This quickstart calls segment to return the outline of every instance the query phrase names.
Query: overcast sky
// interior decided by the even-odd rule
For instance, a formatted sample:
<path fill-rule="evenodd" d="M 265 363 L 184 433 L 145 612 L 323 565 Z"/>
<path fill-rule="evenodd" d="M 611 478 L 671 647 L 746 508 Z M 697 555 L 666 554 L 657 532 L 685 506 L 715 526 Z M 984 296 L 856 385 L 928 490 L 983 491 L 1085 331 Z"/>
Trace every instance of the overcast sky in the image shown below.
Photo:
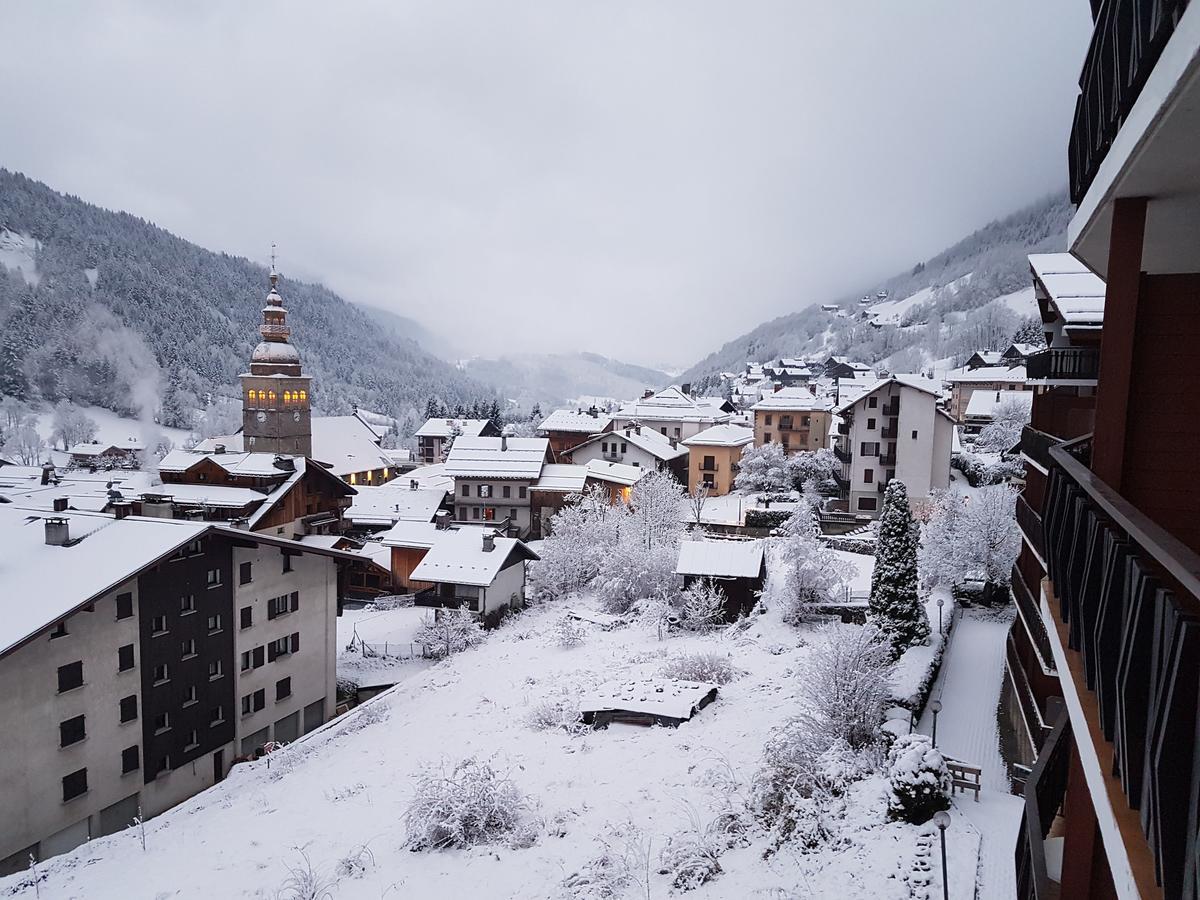
<path fill-rule="evenodd" d="M 842 3 L 679 0 L 448 0 L 344 2 L 47 3 L 6 4 L 0 81 L 0 163 L 99 204 L 139 214 L 201 245 L 266 261 L 276 240 L 283 273 L 322 281 L 349 299 L 411 315 L 471 353 L 587 349 L 642 363 L 687 364 L 765 319 L 851 292 L 931 255 L 975 228 L 1066 185 L 1066 140 L 1090 25 L 1087 0 L 868 0 Z"/>

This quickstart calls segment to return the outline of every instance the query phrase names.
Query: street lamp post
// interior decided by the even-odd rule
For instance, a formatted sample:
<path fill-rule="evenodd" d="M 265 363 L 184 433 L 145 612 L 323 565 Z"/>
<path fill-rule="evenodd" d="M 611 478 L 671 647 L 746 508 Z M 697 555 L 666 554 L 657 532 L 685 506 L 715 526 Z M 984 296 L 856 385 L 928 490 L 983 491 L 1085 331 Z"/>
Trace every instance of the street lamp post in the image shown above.
<path fill-rule="evenodd" d="M 937 600 L 937 604 L 939 615 L 939 634 L 944 636 L 943 617 L 944 598 L 940 597 Z"/>
<path fill-rule="evenodd" d="M 936 748 L 937 740 L 937 721 L 939 712 L 941 711 L 942 705 L 939 700 L 935 700 L 929 705 L 933 715 L 931 740 L 933 747 Z"/>
<path fill-rule="evenodd" d="M 932 820 L 939 830 L 941 851 L 943 895 L 944 900 L 949 900 L 947 855 L 946 846 L 946 832 L 951 820 L 949 815 L 945 810 L 935 813 Z"/>

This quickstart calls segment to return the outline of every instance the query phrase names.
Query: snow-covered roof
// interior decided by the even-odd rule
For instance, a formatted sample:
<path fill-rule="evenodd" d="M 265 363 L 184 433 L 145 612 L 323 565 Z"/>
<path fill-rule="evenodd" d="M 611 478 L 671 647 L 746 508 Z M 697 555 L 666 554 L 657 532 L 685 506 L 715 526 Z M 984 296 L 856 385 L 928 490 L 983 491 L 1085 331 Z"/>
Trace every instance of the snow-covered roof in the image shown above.
<path fill-rule="evenodd" d="M 158 467 L 160 472 L 182 473 L 206 459 L 210 459 L 231 474 L 262 477 L 288 474 L 289 470 L 281 468 L 276 464 L 277 456 L 271 453 L 243 452 L 232 452 L 227 448 L 226 452 L 205 452 L 198 449 L 194 450 L 175 449 L 169 452 L 159 463 Z"/>
<path fill-rule="evenodd" d="M 535 560 L 540 558 L 520 540 L 497 535 L 489 528 L 465 526 L 445 530 L 411 573 L 412 580 L 440 583 L 458 584 L 485 587 L 491 584 L 514 555 L 521 560 Z M 493 534 L 494 548 L 489 551 L 484 549 L 484 536 Z"/>
<path fill-rule="evenodd" d="M 688 447 L 696 445 L 735 447 L 744 445 L 753 441 L 754 435 L 753 430 L 730 424 L 723 424 L 710 427 L 681 442 Z"/>
<path fill-rule="evenodd" d="M 1001 351 L 987 350 L 979 350 L 973 354 L 972 359 L 977 358 L 985 365 L 992 366 L 1000 364 L 1002 356 Z"/>
<path fill-rule="evenodd" d="M 637 483 L 649 470 L 638 466 L 634 466 L 597 459 L 593 459 L 587 463 L 588 477 L 625 486 L 631 486 Z"/>
<path fill-rule="evenodd" d="M 541 422 L 537 429 L 542 432 L 564 432 L 586 434 L 594 434 L 605 430 L 613 419 L 607 413 L 599 412 L 594 417 L 588 410 L 560 409 L 554 411 Z"/>
<path fill-rule="evenodd" d="M 761 541 L 718 540 L 714 541 L 685 541 L 680 544 L 676 573 L 682 575 L 743 578 L 755 578 L 761 574 L 764 560 L 764 550 Z"/>
<path fill-rule="evenodd" d="M 56 483 L 41 484 L 42 470 L 41 466 L 25 466 L 7 465 L 0 469 L 0 496 L 12 502 L 47 510 L 52 509 L 54 500 L 66 496 L 70 508 L 80 509 L 103 510 L 108 504 L 110 490 L 115 490 L 125 499 L 132 499 L 152 487 L 153 473 L 140 470 L 130 470 L 91 472 L 74 469 L 63 472 Z"/>
<path fill-rule="evenodd" d="M 834 411 L 839 414 L 843 414 L 869 395 L 888 385 L 893 383 L 912 388 L 939 398 L 942 393 L 942 386 L 940 382 L 917 375 L 900 373 L 892 375 L 886 378 L 880 379 L 853 399 L 838 406 Z"/>
<path fill-rule="evenodd" d="M 240 508 L 264 500 L 267 494 L 249 488 L 204 484 L 163 484 L 144 491 L 143 495 L 165 496 L 180 504 L 228 508 Z"/>
<path fill-rule="evenodd" d="M 687 449 L 677 443 L 672 446 L 671 439 L 649 426 L 639 426 L 630 424 L 611 432 L 595 435 L 582 442 L 574 449 L 601 441 L 611 441 L 615 439 L 631 444 L 663 461 L 670 461 L 688 453 Z"/>
<path fill-rule="evenodd" d="M 1026 368 L 1022 363 L 1011 367 L 1006 365 L 990 366 L 985 366 L 974 369 L 960 368 L 947 372 L 945 380 L 951 383 L 986 382 L 999 382 L 1022 383 L 1026 382 Z"/>
<path fill-rule="evenodd" d="M 334 474 L 344 478 L 354 473 L 392 467 L 392 461 L 376 442 L 377 436 L 372 427 L 356 416 L 312 417 L 312 458 L 326 464 Z"/>
<path fill-rule="evenodd" d="M 527 479 L 536 479 L 543 468 L 550 443 L 544 438 L 457 437 L 445 462 L 445 472 L 452 477 L 481 477 Z"/>
<path fill-rule="evenodd" d="M 404 520 L 430 522 L 445 499 L 447 490 L 443 488 L 420 488 L 412 489 L 410 477 L 402 476 L 379 486 L 361 485 L 344 517 L 350 521 L 363 524 L 388 524 Z"/>
<path fill-rule="evenodd" d="M 561 464 L 546 464 L 542 469 L 540 477 L 532 486 L 533 490 L 569 493 L 578 493 L 583 491 L 588 473 L 587 465 Z"/>
<path fill-rule="evenodd" d="M 826 401 L 813 395 L 807 388 L 793 387 L 778 390 L 768 394 L 751 408 L 756 411 L 825 411 L 830 409 L 830 404 Z"/>
<path fill-rule="evenodd" d="M 580 713 L 589 713 L 611 711 L 624 711 L 681 720 L 689 719 L 702 705 L 705 698 L 718 692 L 718 687 L 714 684 L 666 679 L 645 679 L 623 682 L 614 682 L 602 685 L 593 692 L 580 699 Z"/>
<path fill-rule="evenodd" d="M 438 463 L 417 467 L 403 474 L 400 479 L 405 483 L 416 480 L 420 489 L 440 489 L 447 492 L 454 490 L 453 477 L 447 474 L 443 463 Z"/>
<path fill-rule="evenodd" d="M 427 549 L 434 545 L 444 530 L 437 527 L 433 522 L 399 521 L 388 530 L 379 535 L 380 542 L 385 545 L 404 548 Z"/>
<path fill-rule="evenodd" d="M 1106 288 L 1105 282 L 1069 253 L 1054 253 L 1049 254 L 1031 254 L 1028 258 L 1034 276 L 1043 286 L 1051 302 L 1068 326 L 1102 326 Z"/>
<path fill-rule="evenodd" d="M 456 433 L 462 436 L 471 437 L 479 436 L 488 423 L 487 419 L 445 418 L 430 418 L 414 433 L 418 437 L 448 437 Z"/>
<path fill-rule="evenodd" d="M 138 451 L 145 449 L 144 442 L 134 437 L 130 437 L 116 442 L 106 441 L 93 441 L 75 444 L 67 452 L 74 456 L 88 457 L 93 456 L 99 456 L 112 451 L 120 453 L 126 453 Z"/>
<path fill-rule="evenodd" d="M 697 400 L 684 393 L 679 387 L 672 386 L 646 397 L 624 404 L 614 416 L 623 420 L 636 419 L 658 421 L 662 420 L 718 423 L 728 421 L 729 414 L 702 401 Z"/>
<path fill-rule="evenodd" d="M 974 390 L 971 395 L 965 411 L 965 418 L 992 418 L 997 407 L 1003 404 L 1013 402 L 1019 403 L 1028 410 L 1032 409 L 1034 395 L 1032 391 L 1018 390 L 1014 391 L 1004 390 L 997 391 L 987 390 Z"/>

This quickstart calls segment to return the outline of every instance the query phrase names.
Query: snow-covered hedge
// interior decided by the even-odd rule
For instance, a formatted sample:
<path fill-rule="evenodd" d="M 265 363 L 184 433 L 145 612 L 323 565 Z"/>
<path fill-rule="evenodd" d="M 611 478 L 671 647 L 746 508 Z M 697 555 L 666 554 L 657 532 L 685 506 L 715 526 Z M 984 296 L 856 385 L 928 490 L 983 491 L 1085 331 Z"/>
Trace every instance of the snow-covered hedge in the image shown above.
<path fill-rule="evenodd" d="M 943 756 L 933 745 L 929 737 L 918 732 L 898 737 L 888 752 L 889 814 L 894 818 L 917 824 L 925 823 L 938 811 L 949 808 L 951 800 L 951 779 Z"/>
<path fill-rule="evenodd" d="M 426 615 L 414 635 L 414 642 L 426 646 L 428 655 L 436 659 L 442 658 L 475 646 L 482 642 L 485 638 L 482 626 L 468 609 L 444 609 Z"/>
<path fill-rule="evenodd" d="M 967 452 L 956 452 L 951 456 L 951 466 L 959 469 L 972 487 L 977 487 L 1000 483 L 1014 477 L 1023 476 L 1024 466 L 1019 458 L 1006 458 L 993 462 L 988 462 L 975 454 Z"/>
<path fill-rule="evenodd" d="M 752 508 L 745 511 L 745 527 L 750 528 L 773 529 L 782 526 L 792 515 L 793 509 L 762 509 Z"/>
<path fill-rule="evenodd" d="M 444 764 L 424 767 L 416 777 L 416 791 L 405 815 L 406 835 L 405 846 L 415 851 L 504 842 L 524 847 L 532 844 L 533 833 L 527 821 L 529 805 L 525 797 L 508 777 L 496 771 L 490 763 L 467 757 L 449 770 Z"/>
<path fill-rule="evenodd" d="M 821 540 L 828 549 L 863 555 L 873 556 L 876 552 L 877 546 L 874 541 L 856 537 L 838 536 L 826 536 L 822 535 Z"/>

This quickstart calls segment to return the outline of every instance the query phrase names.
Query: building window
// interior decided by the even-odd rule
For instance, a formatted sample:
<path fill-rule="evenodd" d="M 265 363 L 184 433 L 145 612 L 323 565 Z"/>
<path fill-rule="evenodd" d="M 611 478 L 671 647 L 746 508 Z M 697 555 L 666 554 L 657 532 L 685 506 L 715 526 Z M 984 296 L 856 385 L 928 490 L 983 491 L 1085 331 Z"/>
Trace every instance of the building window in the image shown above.
<path fill-rule="evenodd" d="M 207 622 L 207 627 L 209 634 L 212 634 L 221 631 L 222 627 L 222 620 L 220 614 L 215 614 L 208 617 Z"/>
<path fill-rule="evenodd" d="M 879 442 L 862 442 L 860 446 L 860 455 L 865 456 L 879 456 Z"/>
<path fill-rule="evenodd" d="M 243 585 L 248 584 L 252 581 L 252 562 L 242 562 L 239 566 L 239 584 Z"/>
<path fill-rule="evenodd" d="M 169 772 L 170 768 L 170 759 L 169 755 L 165 755 L 160 758 L 159 762 L 154 774 L 156 775 Z"/>
<path fill-rule="evenodd" d="M 504 485 L 502 488 L 502 498 L 511 498 L 511 491 L 512 489 L 510 485 Z"/>
<path fill-rule="evenodd" d="M 187 543 L 180 555 L 185 555 L 189 556 L 194 555 L 198 555 L 203 552 L 201 539 L 197 539 Z"/>
<path fill-rule="evenodd" d="M 864 483 L 872 483 L 874 480 L 874 474 L 873 469 L 869 468 L 864 470 L 864 477 L 863 479 Z"/>
<path fill-rule="evenodd" d="M 279 702 L 291 696 L 291 680 L 289 676 L 276 682 L 276 702 Z"/>
<path fill-rule="evenodd" d="M 188 732 L 187 739 L 184 748 L 185 752 L 195 749 L 199 746 L 199 738 L 198 731 L 193 729 Z"/>
<path fill-rule="evenodd" d="M 138 717 L 138 703 L 136 695 L 131 695 L 120 699 L 119 704 L 120 723 L 124 723 L 136 720 Z"/>
<path fill-rule="evenodd" d="M 527 486 L 519 486 L 518 493 L 519 499 L 527 499 Z"/>
<path fill-rule="evenodd" d="M 122 774 L 127 774 L 136 771 L 140 768 L 140 761 L 139 748 L 136 744 L 123 750 L 121 755 L 122 767 Z"/>
<path fill-rule="evenodd" d="M 461 490 L 461 495 L 464 497 L 470 497 L 470 486 L 467 484 L 463 484 Z"/>
<path fill-rule="evenodd" d="M 272 598 L 268 602 L 268 619 L 272 620 L 287 613 L 298 610 L 298 592 L 293 592 L 289 595 L 284 595 Z"/>
<path fill-rule="evenodd" d="M 222 582 L 220 569 L 211 569 L 207 571 L 206 578 L 206 585 L 210 588 L 219 586 Z"/>
<path fill-rule="evenodd" d="M 208 674 L 210 681 L 220 678 L 223 673 L 223 665 L 221 660 L 214 660 L 209 662 L 208 667 Z"/>
<path fill-rule="evenodd" d="M 154 733 L 157 734 L 162 733 L 170 729 L 170 713 L 165 711 L 155 715 L 153 723 Z"/>
<path fill-rule="evenodd" d="M 917 430 L 913 430 L 911 434 L 911 439 L 913 440 L 917 440 L 918 438 L 918 432 Z"/>
<path fill-rule="evenodd" d="M 477 486 L 477 496 L 480 498 L 490 498 L 492 493 L 491 485 L 485 484 L 481 484 Z"/>
<path fill-rule="evenodd" d="M 190 685 L 186 688 L 182 706 L 186 707 L 190 706 L 198 702 L 197 689 L 195 685 Z"/>
<path fill-rule="evenodd" d="M 196 610 L 194 595 L 189 594 L 180 598 L 180 611 L 181 615 L 193 614 Z"/>
<path fill-rule="evenodd" d="M 868 418 L 867 423 L 867 430 L 874 430 L 876 427 L 876 418 Z"/>
<path fill-rule="evenodd" d="M 169 681 L 169 669 L 165 663 L 154 666 L 152 674 L 152 683 L 156 685 Z"/>
<path fill-rule="evenodd" d="M 212 709 L 210 715 L 210 727 L 219 725 L 224 722 L 224 715 L 223 706 L 217 706 Z"/>
<path fill-rule="evenodd" d="M 116 618 L 119 620 L 132 617 L 133 611 L 132 594 L 127 592 L 117 595 L 116 599 Z"/>
<path fill-rule="evenodd" d="M 87 768 L 82 768 L 63 777 L 62 782 L 63 802 L 67 802 L 88 792 L 87 775 Z"/>
<path fill-rule="evenodd" d="M 769 431 L 764 434 L 764 443 L 772 443 L 772 435 Z"/>
<path fill-rule="evenodd" d="M 195 639 L 187 639 L 181 642 L 181 658 L 185 659 L 193 657 L 197 655 L 197 648 Z"/>
<path fill-rule="evenodd" d="M 151 631 L 154 636 L 164 634 L 168 631 L 166 615 L 159 615 L 153 617 L 151 621 Z"/>
<path fill-rule="evenodd" d="M 126 671 L 135 667 L 135 649 L 133 643 L 119 647 L 118 654 L 118 671 Z"/>
<path fill-rule="evenodd" d="M 66 636 L 68 633 L 65 619 L 58 622 L 50 634 L 50 639 L 54 639 Z"/>
<path fill-rule="evenodd" d="M 251 606 L 247 606 L 240 609 L 240 628 L 245 629 L 251 627 L 253 623 L 253 611 Z"/>
<path fill-rule="evenodd" d="M 86 737 L 85 722 L 85 715 L 80 715 L 60 722 L 60 747 L 67 747 L 81 741 Z"/>
<path fill-rule="evenodd" d="M 801 418 L 803 428 L 804 427 L 809 427 L 811 424 L 811 417 L 806 415 Z"/>
<path fill-rule="evenodd" d="M 472 518 L 476 520 L 480 518 L 480 507 L 472 507 Z"/>
<path fill-rule="evenodd" d="M 61 693 L 83 686 L 83 661 L 76 661 L 57 668 L 58 683 L 58 691 Z"/>
<path fill-rule="evenodd" d="M 872 396 L 868 398 L 868 408 L 874 409 L 878 407 L 878 396 Z"/>
<path fill-rule="evenodd" d="M 282 566 L 282 572 L 284 575 L 293 571 L 293 560 L 291 555 L 287 553 L 283 553 Z"/>
<path fill-rule="evenodd" d="M 483 519 L 486 521 L 495 521 L 495 508 L 489 507 L 483 507 Z"/>
<path fill-rule="evenodd" d="M 254 712 L 261 710 L 265 707 L 265 689 L 260 689 L 251 694 L 244 695 L 241 700 L 241 705 L 242 715 L 249 715 Z"/>
<path fill-rule="evenodd" d="M 771 426 L 773 423 L 773 418 L 772 414 L 765 414 L 764 421 L 765 426 Z"/>
<path fill-rule="evenodd" d="M 877 497 L 859 497 L 857 506 L 860 511 L 873 511 L 877 509 Z"/>

